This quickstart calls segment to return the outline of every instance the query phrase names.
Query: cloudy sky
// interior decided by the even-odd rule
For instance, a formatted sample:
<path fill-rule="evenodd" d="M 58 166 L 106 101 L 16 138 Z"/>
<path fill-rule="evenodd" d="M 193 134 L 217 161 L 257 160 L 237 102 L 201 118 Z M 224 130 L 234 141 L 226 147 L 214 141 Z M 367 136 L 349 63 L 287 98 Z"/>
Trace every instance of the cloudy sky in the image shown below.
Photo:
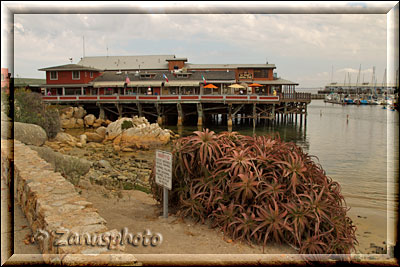
<path fill-rule="evenodd" d="M 333 81 L 342 83 L 350 74 L 351 82 L 356 82 L 360 65 L 362 69 L 360 80 L 371 81 L 373 65 L 375 66 L 378 83 L 382 82 L 387 60 L 387 14 L 381 14 L 14 14 L 14 77 L 44 78 L 45 73 L 37 70 L 41 68 L 71 63 L 68 58 L 73 58 L 73 63 L 77 63 L 83 55 L 83 35 L 85 42 L 85 56 L 107 56 L 107 47 L 109 56 L 132 55 L 173 54 L 179 57 L 187 57 L 189 63 L 205 64 L 210 63 L 237 63 L 262 64 L 268 62 L 276 65 L 278 76 L 299 83 L 301 87 L 321 87 L 330 82 L 333 68 Z M 348 3 L 356 11 L 367 7 L 363 3 Z M 395 6 L 392 1 L 385 6 Z"/>

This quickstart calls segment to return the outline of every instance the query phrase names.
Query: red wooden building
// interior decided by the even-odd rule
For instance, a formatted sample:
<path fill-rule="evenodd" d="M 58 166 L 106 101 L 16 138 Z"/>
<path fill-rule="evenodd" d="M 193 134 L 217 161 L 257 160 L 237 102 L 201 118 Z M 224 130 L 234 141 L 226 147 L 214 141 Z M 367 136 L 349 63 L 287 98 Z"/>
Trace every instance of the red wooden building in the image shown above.
<path fill-rule="evenodd" d="M 178 115 L 178 125 L 185 114 L 198 113 L 200 125 L 202 121 L 203 111 L 213 111 L 218 114 L 234 115 L 242 109 L 250 117 L 259 117 L 272 119 L 281 111 L 286 115 L 291 112 L 298 114 L 305 114 L 306 106 L 311 100 L 310 94 L 300 93 L 295 92 L 296 83 L 277 77 L 275 64 L 196 64 L 188 63 L 186 58 L 178 58 L 173 55 L 150 55 L 148 56 L 135 56 L 85 57 L 77 64 L 71 64 L 39 69 L 46 72 L 46 80 L 44 100 L 57 103 L 95 103 L 100 109 L 100 115 L 103 107 L 120 116 L 124 113 L 123 109 L 132 111 L 132 102 L 138 107 L 133 109 L 138 115 L 147 114 L 155 116 L 161 121 L 160 117 L 168 111 L 172 104 L 176 105 L 175 111 Z M 105 107 L 109 104 L 115 105 L 118 111 L 112 111 L 112 107 Z M 214 89 L 206 88 L 209 84 L 215 85 Z M 250 109 L 250 104 L 255 106 Z M 235 110 L 234 105 L 239 105 Z"/>

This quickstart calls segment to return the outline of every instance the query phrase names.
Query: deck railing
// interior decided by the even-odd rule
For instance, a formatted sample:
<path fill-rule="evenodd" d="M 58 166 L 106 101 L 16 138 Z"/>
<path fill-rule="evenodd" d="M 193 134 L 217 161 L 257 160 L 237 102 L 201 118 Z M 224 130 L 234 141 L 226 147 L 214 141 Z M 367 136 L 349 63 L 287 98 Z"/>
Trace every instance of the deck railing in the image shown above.
<path fill-rule="evenodd" d="M 199 102 L 197 101 L 206 102 L 277 102 L 280 100 L 280 96 L 264 95 L 63 95 L 61 96 L 58 95 L 54 96 L 44 96 L 41 98 L 45 101 L 54 102 L 69 102 L 73 101 L 88 102 L 101 102 L 114 101 L 127 102 L 131 101 L 150 102 Z"/>
<path fill-rule="evenodd" d="M 295 92 L 293 93 L 281 93 L 281 99 L 284 100 L 311 100 L 311 93 L 299 92 Z"/>

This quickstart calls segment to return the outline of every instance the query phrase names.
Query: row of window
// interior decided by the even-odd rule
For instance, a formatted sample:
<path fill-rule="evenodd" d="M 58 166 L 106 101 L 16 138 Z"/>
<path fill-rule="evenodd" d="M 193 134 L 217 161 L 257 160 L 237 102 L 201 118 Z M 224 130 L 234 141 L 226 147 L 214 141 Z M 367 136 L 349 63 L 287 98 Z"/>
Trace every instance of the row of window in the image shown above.
<path fill-rule="evenodd" d="M 50 80 L 58 80 L 58 72 L 56 71 L 50 71 Z M 80 78 L 80 71 L 72 71 L 72 79 L 75 80 L 79 80 Z M 90 74 L 90 78 L 93 78 L 93 73 L 91 70 Z"/>

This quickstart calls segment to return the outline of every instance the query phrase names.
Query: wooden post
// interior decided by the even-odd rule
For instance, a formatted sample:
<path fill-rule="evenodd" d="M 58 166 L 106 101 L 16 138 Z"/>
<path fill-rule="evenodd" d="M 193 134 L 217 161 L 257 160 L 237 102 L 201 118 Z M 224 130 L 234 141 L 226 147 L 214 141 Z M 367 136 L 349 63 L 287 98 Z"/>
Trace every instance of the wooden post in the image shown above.
<path fill-rule="evenodd" d="M 161 109 L 160 105 L 157 102 L 155 105 L 158 117 L 157 118 L 157 123 L 160 125 L 164 124 L 163 123 L 163 121 Z"/>
<path fill-rule="evenodd" d="M 200 126 L 204 125 L 203 124 L 203 112 L 202 105 L 201 103 L 197 103 L 197 107 L 198 119 L 197 125 Z"/>
<path fill-rule="evenodd" d="M 115 104 L 117 108 L 118 113 L 118 117 L 119 119 L 122 118 L 122 110 L 123 108 L 121 104 Z"/>
<path fill-rule="evenodd" d="M 255 128 L 256 124 L 257 113 L 256 112 L 256 103 L 254 103 L 253 106 L 253 128 Z"/>
<path fill-rule="evenodd" d="M 232 104 L 228 104 L 228 114 L 227 123 L 228 127 L 232 127 Z"/>
<path fill-rule="evenodd" d="M 305 122 L 304 120 L 306 126 L 307 122 L 307 105 L 305 102 Z"/>
<path fill-rule="evenodd" d="M 138 113 L 139 117 L 142 117 L 143 116 L 142 107 L 140 103 L 137 103 Z"/>
<path fill-rule="evenodd" d="M 182 107 L 180 103 L 177 103 L 178 118 L 177 119 L 177 126 L 182 126 L 183 124 L 183 112 Z"/>
<path fill-rule="evenodd" d="M 100 104 L 98 103 L 99 108 L 100 110 L 99 114 L 99 118 L 104 120 L 105 118 L 105 114 L 104 107 Z"/>
<path fill-rule="evenodd" d="M 81 90 L 81 95 L 84 95 L 84 90 L 82 85 Z"/>
<path fill-rule="evenodd" d="M 275 115 L 276 117 L 275 112 L 275 104 L 273 104 L 272 109 L 272 119 L 274 123 L 275 121 Z"/>
<path fill-rule="evenodd" d="M 284 124 L 288 123 L 287 122 L 287 116 L 288 118 L 287 113 L 287 104 L 285 101 L 284 106 L 284 117 L 283 121 L 284 119 Z"/>
<path fill-rule="evenodd" d="M 65 87 L 62 87 L 62 94 L 64 97 L 65 93 Z"/>

